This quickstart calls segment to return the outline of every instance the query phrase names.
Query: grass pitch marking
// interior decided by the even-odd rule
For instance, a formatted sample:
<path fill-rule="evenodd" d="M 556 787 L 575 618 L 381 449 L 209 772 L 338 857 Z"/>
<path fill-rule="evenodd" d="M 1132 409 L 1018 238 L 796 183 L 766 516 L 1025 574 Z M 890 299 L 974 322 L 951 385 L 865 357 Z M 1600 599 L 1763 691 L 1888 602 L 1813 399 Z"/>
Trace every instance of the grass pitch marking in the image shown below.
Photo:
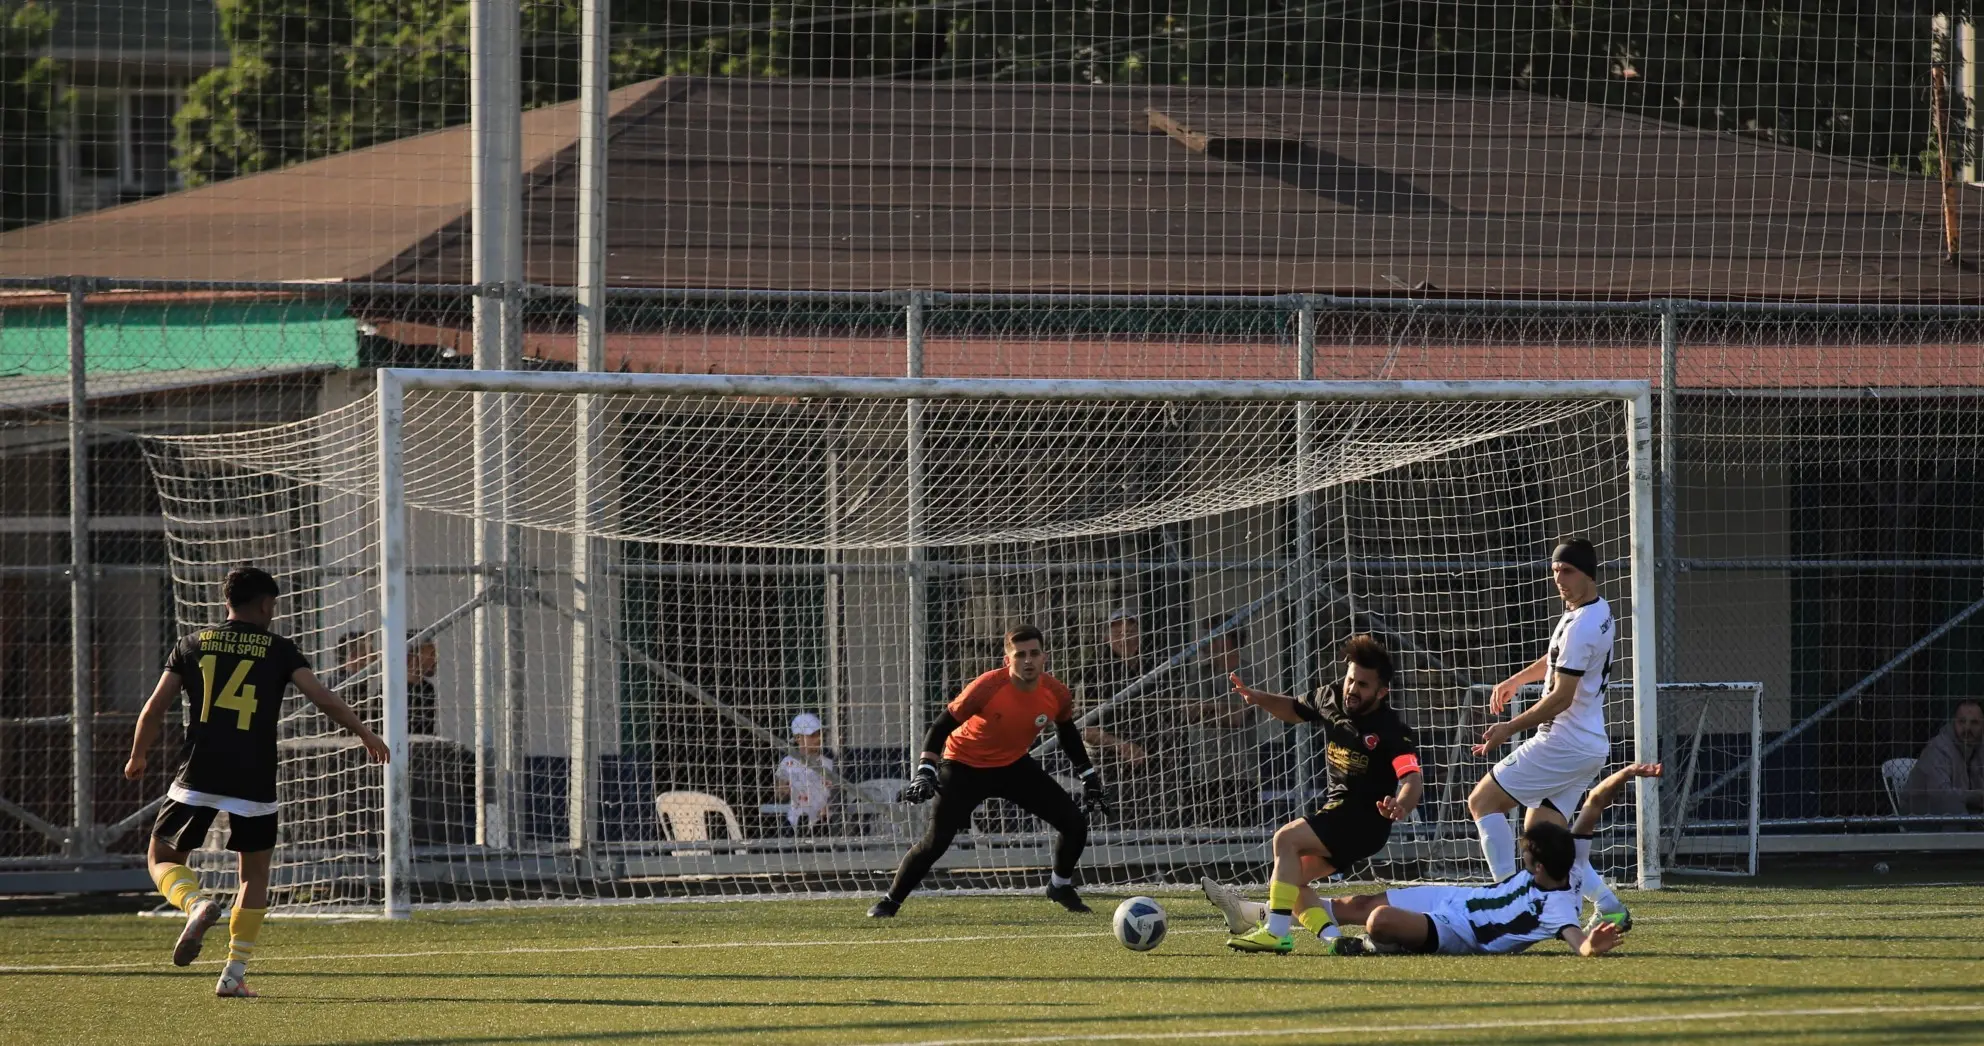
<path fill-rule="evenodd" d="M 1705 1021 L 1945 1013 L 1984 1013 L 1984 1004 L 1943 1004 L 1931 1005 L 1846 1007 L 1797 1009 L 1755 1009 L 1675 1014 L 1599 1017 L 1527 1018 L 1520 1023 L 1528 1027 L 1622 1026 Z M 1343 1030 L 1341 1023 L 1319 1026 L 1159 1032 L 1147 1030 L 1129 1033 L 1075 1033 L 1031 1036 L 959 1038 L 865 1043 L 858 1046 L 1011 1046 L 1078 1041 L 1174 1041 L 1218 1039 L 1338 1036 Z M 1512 1025 L 1508 1020 L 1385 1025 L 1386 1032 L 1432 1032 L 1506 1029 Z"/>

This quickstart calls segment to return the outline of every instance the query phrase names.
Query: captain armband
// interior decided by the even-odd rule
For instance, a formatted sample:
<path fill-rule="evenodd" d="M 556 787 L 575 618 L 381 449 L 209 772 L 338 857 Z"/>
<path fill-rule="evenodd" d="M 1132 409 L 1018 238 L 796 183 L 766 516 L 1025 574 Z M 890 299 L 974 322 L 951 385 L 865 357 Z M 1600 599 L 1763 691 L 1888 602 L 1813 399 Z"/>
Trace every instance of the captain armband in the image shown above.
<path fill-rule="evenodd" d="M 1392 764 L 1395 775 L 1401 778 L 1409 774 L 1421 772 L 1421 766 L 1416 754 L 1408 753 L 1395 757 Z"/>

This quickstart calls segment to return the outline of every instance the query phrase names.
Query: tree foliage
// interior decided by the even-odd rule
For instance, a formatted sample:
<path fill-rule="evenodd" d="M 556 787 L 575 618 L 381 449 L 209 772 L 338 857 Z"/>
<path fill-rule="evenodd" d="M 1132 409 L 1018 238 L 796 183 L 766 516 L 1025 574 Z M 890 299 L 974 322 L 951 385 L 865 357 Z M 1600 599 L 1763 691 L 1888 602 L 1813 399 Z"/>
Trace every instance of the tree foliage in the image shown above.
<path fill-rule="evenodd" d="M 1731 0 L 1716 4 L 1671 0 L 1090 0 L 839 0 L 835 3 L 695 0 L 622 0 L 614 5 L 616 83 L 672 72 L 724 76 L 1289 87 L 1382 91 L 1533 92 L 1874 162 L 1912 166 L 1928 141 L 1933 9 L 1903 0 Z M 234 62 L 198 81 L 179 117 L 180 165 L 191 182 L 261 170 L 466 120 L 468 7 L 463 0 L 218 0 Z M 528 106 L 572 97 L 576 90 L 578 0 L 524 0 L 524 95 Z"/>
<path fill-rule="evenodd" d="M 56 22 L 52 10 L 34 0 L 0 0 L 0 229 L 45 219 L 54 209 L 54 157 L 55 127 L 60 111 L 55 64 L 47 55 L 47 47 Z"/>

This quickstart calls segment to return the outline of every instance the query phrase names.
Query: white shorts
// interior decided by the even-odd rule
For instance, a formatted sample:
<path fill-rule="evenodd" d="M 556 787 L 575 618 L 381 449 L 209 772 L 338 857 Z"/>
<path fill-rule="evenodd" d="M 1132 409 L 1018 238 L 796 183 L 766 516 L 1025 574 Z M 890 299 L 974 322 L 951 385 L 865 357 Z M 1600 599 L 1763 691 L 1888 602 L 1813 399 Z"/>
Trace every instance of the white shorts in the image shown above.
<path fill-rule="evenodd" d="M 1437 953 L 1451 955 L 1474 954 L 1481 950 L 1475 944 L 1471 929 L 1464 917 L 1452 913 L 1452 909 L 1474 893 L 1473 888 L 1441 885 L 1424 885 L 1387 890 L 1387 903 L 1405 910 L 1423 914 L 1430 919 L 1438 936 Z"/>
<path fill-rule="evenodd" d="M 1550 734 L 1530 738 L 1490 770 L 1490 777 L 1510 796 L 1524 807 L 1535 808 L 1548 804 L 1567 820 L 1576 812 L 1577 804 L 1605 766 L 1607 753 L 1590 754 L 1553 742 Z"/>

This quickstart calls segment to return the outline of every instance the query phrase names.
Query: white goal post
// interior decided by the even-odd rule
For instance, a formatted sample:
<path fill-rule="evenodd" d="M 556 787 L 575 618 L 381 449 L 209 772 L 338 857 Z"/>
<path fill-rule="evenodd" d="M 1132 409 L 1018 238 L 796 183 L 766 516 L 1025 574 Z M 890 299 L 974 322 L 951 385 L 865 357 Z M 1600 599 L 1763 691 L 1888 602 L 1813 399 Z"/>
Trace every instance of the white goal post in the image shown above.
<path fill-rule="evenodd" d="M 1544 558 L 1558 533 L 1593 535 L 1607 564 L 1601 584 L 1627 630 L 1614 678 L 1631 681 L 1631 744 L 1648 759 L 1658 750 L 1650 402 L 1645 382 L 1117 381 L 835 378 L 380 369 L 373 394 L 289 427 L 151 441 L 184 621 L 212 613 L 215 581 L 230 561 L 270 562 L 294 599 L 278 623 L 384 725 L 389 767 L 359 766 L 307 708 L 284 741 L 285 836 L 276 859 L 278 904 L 405 915 L 414 906 L 780 891 L 841 893 L 879 889 L 925 814 L 893 802 L 931 716 L 973 675 L 997 663 L 999 633 L 1021 619 L 1048 630 L 1052 671 L 1071 684 L 1088 742 L 1118 790 L 1117 810 L 1091 819 L 1085 881 L 1156 889 L 1203 875 L 1259 881 L 1274 826 L 1307 811 L 1325 769 L 1313 733 L 1229 708 L 1228 670 L 1289 693 L 1329 679 L 1335 645 L 1357 631 L 1379 632 L 1401 661 L 1396 691 L 1421 733 L 1422 760 L 1436 784 L 1478 773 L 1457 730 L 1470 689 L 1534 660 L 1554 617 Z M 931 889 L 1033 888 L 1050 833 L 994 800 L 939 865 Z M 1432 798 L 1355 877 L 1420 879 L 1428 869 L 1482 876 L 1464 809 Z M 1660 886 L 1659 806 L 1641 781 L 1633 823 L 1599 865 L 1647 889 Z M 1064 776 L 1066 764 L 1041 747 L 1042 766 Z"/>

